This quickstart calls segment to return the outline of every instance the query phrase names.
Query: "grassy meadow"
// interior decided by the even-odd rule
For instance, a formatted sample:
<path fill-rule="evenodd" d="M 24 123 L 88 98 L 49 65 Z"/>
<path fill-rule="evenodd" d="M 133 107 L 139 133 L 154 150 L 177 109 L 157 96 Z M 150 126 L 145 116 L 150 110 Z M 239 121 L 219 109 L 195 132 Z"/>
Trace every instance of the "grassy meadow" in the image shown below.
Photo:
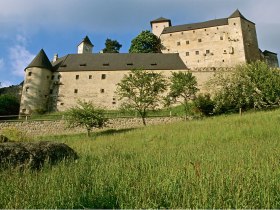
<path fill-rule="evenodd" d="M 0 172 L 0 208 L 280 208 L 280 110 L 246 114 L 242 116 L 236 115 L 222 116 L 185 122 L 179 122 L 167 125 L 149 126 L 144 128 L 99 132 L 93 137 L 89 138 L 84 135 L 60 136 L 47 136 L 36 139 L 63 142 L 75 149 L 80 157 L 76 163 L 66 163 L 51 167 L 46 166 L 39 172 L 8 170 Z"/>

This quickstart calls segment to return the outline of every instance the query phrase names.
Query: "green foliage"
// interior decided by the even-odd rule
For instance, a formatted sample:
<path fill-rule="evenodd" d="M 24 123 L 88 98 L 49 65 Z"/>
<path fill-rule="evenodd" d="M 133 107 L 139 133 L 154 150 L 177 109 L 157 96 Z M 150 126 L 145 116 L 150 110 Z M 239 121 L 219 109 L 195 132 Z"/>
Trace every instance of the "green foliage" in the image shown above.
<path fill-rule="evenodd" d="M 200 111 L 203 115 L 208 116 L 212 115 L 215 107 L 215 102 L 211 99 L 210 94 L 206 93 L 208 94 L 199 94 L 194 100 L 195 107 Z"/>
<path fill-rule="evenodd" d="M 197 82 L 195 76 L 193 76 L 191 72 L 172 72 L 172 75 L 170 79 L 171 83 L 169 92 L 166 99 L 167 105 L 174 103 L 181 103 L 184 107 L 185 112 L 185 116 L 186 118 L 189 111 L 189 104 L 188 104 L 190 100 L 194 99 L 195 95 L 199 89 L 197 87 Z"/>
<path fill-rule="evenodd" d="M 147 115 L 147 111 L 156 109 L 160 105 L 161 101 L 161 94 L 166 90 L 167 86 L 166 80 L 160 73 L 156 73 L 144 70 L 131 70 L 129 75 L 125 75 L 121 82 L 117 84 L 117 89 L 116 93 L 119 95 L 120 99 L 126 99 L 123 103 L 123 109 L 130 109 L 134 110 L 139 113 L 142 118 L 143 124 L 146 125 L 145 119 Z"/>
<path fill-rule="evenodd" d="M 28 133 L 18 130 L 17 128 L 13 127 L 7 127 L 9 128 L 4 128 L 0 130 L 0 134 L 1 134 L 7 137 L 9 140 L 17 142 L 28 142 L 33 140 L 34 139 L 30 136 L 26 134 Z"/>
<path fill-rule="evenodd" d="M 90 136 L 90 131 L 94 128 L 101 128 L 105 126 L 108 119 L 105 118 L 104 114 L 104 110 L 94 107 L 94 106 L 91 102 L 79 101 L 78 100 L 78 105 L 69 109 L 69 110 L 65 112 L 65 118 L 70 128 L 77 127 L 81 126 L 86 128 L 87 132 L 87 135 Z"/>
<path fill-rule="evenodd" d="M 268 108 L 279 107 L 280 103 L 280 72 L 278 69 L 270 68 L 267 64 L 263 62 L 258 61 L 250 64 L 244 64 L 229 72 L 222 72 L 216 75 L 216 76 L 211 82 L 212 89 L 217 91 L 214 91 L 214 99 L 216 103 L 215 112 L 218 113 L 236 112 L 241 108 L 244 110 L 253 109 L 251 108 L 260 109 L 264 109 Z"/>
<path fill-rule="evenodd" d="M 162 47 L 160 39 L 155 35 L 149 31 L 147 29 L 146 31 L 142 31 L 138 36 L 131 41 L 131 45 L 129 51 L 131 53 L 161 53 L 161 47 Z"/>
<path fill-rule="evenodd" d="M 119 53 L 119 51 L 122 46 L 117 40 L 112 40 L 107 38 L 105 44 L 105 48 L 103 49 L 103 53 Z"/>
<path fill-rule="evenodd" d="M 220 209 L 279 209 L 280 168 L 279 163 L 280 158 L 279 123 L 280 110 L 254 113 L 242 115 L 221 116 L 185 123 L 179 122 L 173 124 L 154 126 L 131 130 L 119 130 L 108 132 L 100 131 L 94 141 L 89 141 L 85 134 L 58 136 L 47 136 L 39 140 L 53 140 L 66 143 L 78 153 L 80 157 L 76 164 L 70 163 L 60 164 L 53 167 L 44 166 L 40 172 L 18 171 L 14 170 L 0 171 L 0 209 L 79 209 L 83 208 L 94 209 Z"/>
<path fill-rule="evenodd" d="M 18 115 L 19 113 L 19 108 L 20 106 L 19 99 L 14 96 L 10 95 L 0 95 L 0 116 L 7 115 Z"/>

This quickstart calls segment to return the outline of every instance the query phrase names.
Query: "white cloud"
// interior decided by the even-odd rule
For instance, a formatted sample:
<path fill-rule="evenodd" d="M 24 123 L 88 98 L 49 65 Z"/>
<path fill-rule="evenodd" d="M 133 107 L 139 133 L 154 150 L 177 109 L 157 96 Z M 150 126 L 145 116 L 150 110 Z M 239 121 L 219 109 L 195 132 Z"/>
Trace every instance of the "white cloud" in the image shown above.
<path fill-rule="evenodd" d="M 27 50 L 25 46 L 18 44 L 9 49 L 9 57 L 11 64 L 11 70 L 14 75 L 19 76 L 24 76 L 24 70 L 29 64 L 35 56 Z"/>
<path fill-rule="evenodd" d="M 8 87 L 12 85 L 12 82 L 8 81 L 0 81 L 0 87 Z"/>

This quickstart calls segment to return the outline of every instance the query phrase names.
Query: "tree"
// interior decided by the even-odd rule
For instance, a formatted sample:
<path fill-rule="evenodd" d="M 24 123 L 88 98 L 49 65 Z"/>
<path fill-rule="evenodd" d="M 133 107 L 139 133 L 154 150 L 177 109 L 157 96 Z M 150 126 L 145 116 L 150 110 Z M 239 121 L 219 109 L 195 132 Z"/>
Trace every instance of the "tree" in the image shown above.
<path fill-rule="evenodd" d="M 119 51 L 122 46 L 117 40 L 112 40 L 107 38 L 105 42 L 105 48 L 103 49 L 103 53 L 119 53 Z"/>
<path fill-rule="evenodd" d="M 6 94 L 2 95 L 0 95 L 0 116 L 7 115 L 17 115 L 19 114 L 19 110 L 20 106 L 19 99 L 16 97 L 12 95 Z"/>
<path fill-rule="evenodd" d="M 142 31 L 138 36 L 131 41 L 131 45 L 129 51 L 131 53 L 161 53 L 161 42 L 159 38 L 148 30 L 144 31 Z"/>
<path fill-rule="evenodd" d="M 156 73 L 144 70 L 137 69 L 139 70 L 131 70 L 130 75 L 125 75 L 121 82 L 117 84 L 117 91 L 116 91 L 119 96 L 120 100 L 122 99 L 126 99 L 122 104 L 125 109 L 133 110 L 139 113 L 142 119 L 143 124 L 146 125 L 147 110 L 153 110 L 160 105 L 161 98 L 161 94 L 166 90 L 167 86 L 166 80 L 160 73 Z"/>
<path fill-rule="evenodd" d="M 270 68 L 266 63 L 259 61 L 253 63 L 241 65 L 236 67 L 233 71 L 227 72 L 222 72 L 217 74 L 215 78 L 211 80 L 210 84 L 214 90 L 214 100 L 216 104 L 215 108 L 215 112 L 218 113 L 237 112 L 241 108 L 244 110 L 253 109 L 251 108 L 260 109 L 278 107 L 280 106 L 280 71 L 276 68 Z"/>
<path fill-rule="evenodd" d="M 171 83 L 170 88 L 170 90 L 167 96 L 167 100 L 168 104 L 175 103 L 180 103 L 183 105 L 185 114 L 185 119 L 187 119 L 188 110 L 189 104 L 188 104 L 190 100 L 194 99 L 195 95 L 199 89 L 195 86 L 197 86 L 197 82 L 195 76 L 193 76 L 191 72 L 172 72 L 172 75 L 170 79 Z"/>
<path fill-rule="evenodd" d="M 67 122 L 69 127 L 72 128 L 81 126 L 86 128 L 87 132 L 87 136 L 90 136 L 90 131 L 94 128 L 101 128 L 105 126 L 108 120 L 108 119 L 105 118 L 104 114 L 104 110 L 96 108 L 91 102 L 79 101 L 78 100 L 78 105 L 69 109 L 65 114 L 66 118 L 65 118 Z"/>

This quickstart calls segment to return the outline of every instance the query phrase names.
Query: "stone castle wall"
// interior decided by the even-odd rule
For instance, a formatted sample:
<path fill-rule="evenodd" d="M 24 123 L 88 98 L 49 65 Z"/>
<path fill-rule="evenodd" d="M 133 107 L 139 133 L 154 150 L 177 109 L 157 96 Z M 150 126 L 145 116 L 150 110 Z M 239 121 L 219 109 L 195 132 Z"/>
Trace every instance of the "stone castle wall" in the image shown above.
<path fill-rule="evenodd" d="M 20 131 L 25 132 L 27 135 L 32 136 L 57 135 L 69 134 L 82 133 L 86 133 L 86 129 L 78 127 L 79 128 L 70 128 L 72 129 L 67 128 L 66 124 L 64 120 L 60 120 L 56 121 L 36 121 L 14 122 L 0 122 L 0 134 L 2 129 L 9 128 L 15 128 Z M 106 127 L 101 130 L 115 129 L 117 130 L 122 129 L 142 127 L 143 126 L 141 118 L 117 118 L 115 119 L 111 119 Z M 182 120 L 182 118 L 176 117 L 157 117 L 155 118 L 147 118 L 147 125 L 164 124 Z M 97 132 L 97 129 L 92 130 Z"/>

